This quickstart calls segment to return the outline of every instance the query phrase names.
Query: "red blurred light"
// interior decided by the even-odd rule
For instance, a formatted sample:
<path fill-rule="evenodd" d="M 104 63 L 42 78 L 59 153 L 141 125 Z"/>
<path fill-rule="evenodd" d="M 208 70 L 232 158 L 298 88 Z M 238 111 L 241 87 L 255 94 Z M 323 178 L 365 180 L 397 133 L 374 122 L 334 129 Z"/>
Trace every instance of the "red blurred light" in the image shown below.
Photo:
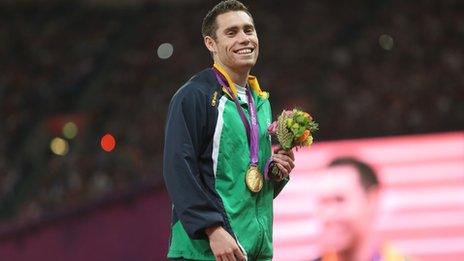
<path fill-rule="evenodd" d="M 101 139 L 101 146 L 104 151 L 109 152 L 110 152 L 115 148 L 116 142 L 115 138 L 110 134 L 105 134 Z"/>

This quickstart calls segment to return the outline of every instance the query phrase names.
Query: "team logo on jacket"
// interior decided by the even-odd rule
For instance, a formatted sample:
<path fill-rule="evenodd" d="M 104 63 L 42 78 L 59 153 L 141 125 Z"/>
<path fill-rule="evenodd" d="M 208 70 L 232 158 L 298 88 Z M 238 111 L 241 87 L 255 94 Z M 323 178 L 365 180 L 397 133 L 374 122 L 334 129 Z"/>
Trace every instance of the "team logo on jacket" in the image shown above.
<path fill-rule="evenodd" d="M 217 97 L 218 93 L 216 90 L 213 94 L 211 101 L 211 106 L 214 107 L 216 106 L 217 102 Z"/>

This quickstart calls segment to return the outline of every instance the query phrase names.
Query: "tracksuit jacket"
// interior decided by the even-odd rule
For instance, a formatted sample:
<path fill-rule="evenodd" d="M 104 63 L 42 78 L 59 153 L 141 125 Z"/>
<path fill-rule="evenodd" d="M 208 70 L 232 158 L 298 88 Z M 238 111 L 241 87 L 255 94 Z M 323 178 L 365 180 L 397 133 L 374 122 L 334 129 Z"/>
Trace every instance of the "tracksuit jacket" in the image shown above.
<path fill-rule="evenodd" d="M 249 260 L 272 260 L 272 245 L 273 200 L 288 181 L 276 182 L 266 179 L 261 191 L 255 194 L 248 189 L 245 182 L 245 175 L 250 163 L 250 153 L 246 130 L 234 102 L 217 81 L 212 69 L 206 69 L 193 77 L 174 94 L 169 106 L 165 136 L 163 171 L 166 186 L 172 202 L 172 224 L 168 258 L 180 258 L 198 260 L 215 260 L 205 233 L 206 228 L 219 225 L 225 228 L 235 239 Z M 267 92 L 260 96 L 256 91 L 252 91 L 257 111 L 259 130 L 259 170 L 263 173 L 265 165 L 271 154 L 271 140 L 267 130 L 272 120 L 272 114 Z M 239 102 L 249 118 L 248 104 L 244 101 Z"/>

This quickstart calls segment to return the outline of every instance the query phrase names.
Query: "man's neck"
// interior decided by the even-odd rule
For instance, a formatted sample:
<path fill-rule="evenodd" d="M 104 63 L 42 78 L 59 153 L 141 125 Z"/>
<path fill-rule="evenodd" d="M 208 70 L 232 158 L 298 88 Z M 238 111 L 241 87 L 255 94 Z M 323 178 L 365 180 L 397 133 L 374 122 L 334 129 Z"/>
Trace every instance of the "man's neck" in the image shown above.
<path fill-rule="evenodd" d="M 236 70 L 234 70 L 224 65 L 218 61 L 214 61 L 217 63 L 224 69 L 234 83 L 239 85 L 242 86 L 246 86 L 250 70 L 252 69 Z"/>

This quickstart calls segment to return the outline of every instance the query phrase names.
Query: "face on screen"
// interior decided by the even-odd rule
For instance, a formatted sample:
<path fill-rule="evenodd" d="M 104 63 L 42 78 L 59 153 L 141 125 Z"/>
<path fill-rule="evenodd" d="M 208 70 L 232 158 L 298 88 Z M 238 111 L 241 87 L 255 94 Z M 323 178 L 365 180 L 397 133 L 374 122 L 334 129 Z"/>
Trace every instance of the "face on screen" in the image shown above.
<path fill-rule="evenodd" d="M 376 203 L 376 198 L 370 193 L 366 193 L 361 185 L 356 169 L 343 166 L 345 167 L 333 167 L 328 169 L 321 177 L 317 193 L 317 215 L 322 225 L 321 238 L 322 245 L 326 250 L 339 251 L 349 248 L 355 244 L 360 235 L 364 232 L 371 223 L 372 216 Z"/>

